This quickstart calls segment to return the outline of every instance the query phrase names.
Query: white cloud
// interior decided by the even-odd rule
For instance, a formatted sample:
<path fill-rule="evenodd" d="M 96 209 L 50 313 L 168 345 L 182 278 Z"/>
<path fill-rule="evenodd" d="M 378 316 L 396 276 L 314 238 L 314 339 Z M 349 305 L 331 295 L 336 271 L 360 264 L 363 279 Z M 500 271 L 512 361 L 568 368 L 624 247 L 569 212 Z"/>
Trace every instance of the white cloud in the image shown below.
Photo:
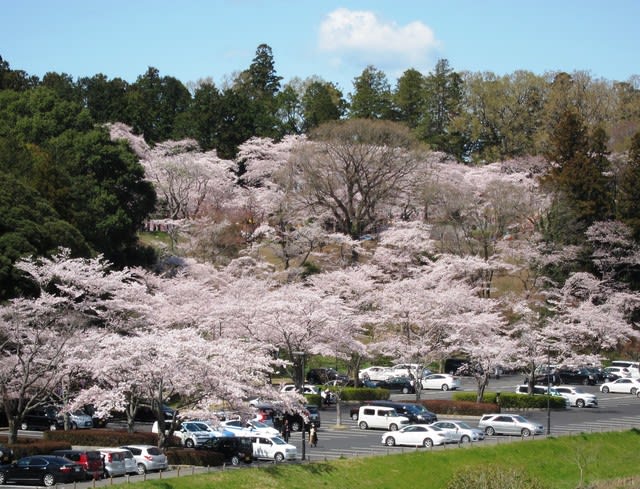
<path fill-rule="evenodd" d="M 322 22 L 319 31 L 319 49 L 332 54 L 334 58 L 339 57 L 342 62 L 347 61 L 366 65 L 371 64 L 380 69 L 391 69 L 408 68 L 425 69 L 430 63 L 431 59 L 440 46 L 431 28 L 421 22 L 416 21 L 400 26 L 396 22 L 380 19 L 375 13 L 368 11 L 353 11 L 342 7 L 328 14 Z"/>

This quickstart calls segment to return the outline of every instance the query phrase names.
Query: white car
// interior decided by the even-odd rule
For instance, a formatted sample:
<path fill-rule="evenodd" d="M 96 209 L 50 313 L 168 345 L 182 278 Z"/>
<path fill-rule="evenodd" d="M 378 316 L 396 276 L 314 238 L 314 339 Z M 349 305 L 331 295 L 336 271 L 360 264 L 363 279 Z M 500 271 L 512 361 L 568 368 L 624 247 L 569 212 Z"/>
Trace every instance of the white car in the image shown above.
<path fill-rule="evenodd" d="M 399 415 L 394 408 L 381 406 L 369 405 L 364 405 L 359 408 L 358 413 L 358 427 L 363 430 L 371 428 L 376 428 L 395 431 L 410 423 L 409 417 Z"/>
<path fill-rule="evenodd" d="M 614 381 L 602 384 L 600 388 L 601 392 L 606 393 L 612 392 L 613 393 L 629 393 L 633 395 L 638 395 L 640 398 L 640 379 L 632 378 L 621 378 Z"/>
<path fill-rule="evenodd" d="M 386 432 L 381 436 L 381 442 L 387 446 L 403 445 L 408 446 L 418 446 L 431 447 L 435 445 L 443 445 L 449 441 L 446 433 L 441 429 L 431 425 L 419 424 L 411 424 L 399 430 Z"/>
<path fill-rule="evenodd" d="M 484 440 L 485 436 L 484 431 L 477 428 L 473 428 L 464 421 L 450 420 L 442 420 L 431 424 L 430 426 L 440 428 L 446 435 L 450 442 L 463 443 L 474 442 Z"/>
<path fill-rule="evenodd" d="M 373 366 L 366 368 L 359 371 L 359 378 L 362 380 L 367 380 L 375 381 L 386 380 L 391 375 L 390 371 L 388 367 L 376 366 Z"/>
<path fill-rule="evenodd" d="M 179 429 L 174 432 L 174 436 L 180 439 L 182 445 L 187 448 L 196 448 L 202 446 L 208 442 L 211 437 L 214 436 L 213 431 L 208 425 L 202 422 L 194 421 L 186 421 L 181 424 Z"/>
<path fill-rule="evenodd" d="M 421 381 L 422 389 L 434 389 L 446 391 L 449 390 L 454 390 L 460 388 L 461 384 L 459 377 L 448 374 L 437 373 L 424 376 Z"/>
<path fill-rule="evenodd" d="M 593 394 L 587 392 L 579 386 L 560 385 L 555 387 L 555 391 L 569 401 L 570 405 L 581 408 L 586 407 L 597 407 L 598 405 L 597 397 Z"/>
<path fill-rule="evenodd" d="M 276 462 L 281 462 L 285 460 L 295 460 L 297 456 L 297 450 L 295 446 L 286 442 L 279 436 L 271 436 L 252 435 L 253 458 L 258 459 L 274 460 Z"/>
<path fill-rule="evenodd" d="M 244 436 L 258 435 L 273 436 L 279 436 L 280 432 L 275 428 L 257 420 L 251 420 L 244 422 L 241 420 L 232 420 L 228 421 L 224 421 L 220 425 L 222 428 L 230 431 L 236 434 Z"/>
<path fill-rule="evenodd" d="M 320 393 L 315 385 L 309 384 L 304 384 L 302 390 L 302 394 L 312 394 L 319 395 Z M 298 390 L 295 384 L 284 384 L 280 389 L 281 392 L 289 392 L 293 393 L 298 391 Z"/>

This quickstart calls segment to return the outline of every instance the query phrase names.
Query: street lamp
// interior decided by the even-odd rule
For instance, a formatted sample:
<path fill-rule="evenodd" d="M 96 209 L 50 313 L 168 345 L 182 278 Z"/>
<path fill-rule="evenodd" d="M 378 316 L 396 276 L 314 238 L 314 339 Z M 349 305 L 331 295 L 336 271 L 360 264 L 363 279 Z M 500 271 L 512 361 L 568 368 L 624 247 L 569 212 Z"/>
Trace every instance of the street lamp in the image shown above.
<path fill-rule="evenodd" d="M 301 373 L 296 380 L 297 387 L 300 393 L 304 393 L 304 384 L 305 362 L 305 352 L 301 351 L 295 351 L 291 354 L 301 359 Z M 305 461 L 306 457 L 306 423 L 303 417 L 302 430 L 301 429 L 302 437 L 302 443 L 301 447 L 302 449 L 301 460 Z"/>
<path fill-rule="evenodd" d="M 551 345 L 547 344 L 547 366 L 546 370 L 547 374 L 547 388 L 548 386 L 547 393 L 547 428 L 546 433 L 548 437 L 551 432 L 551 421 L 550 398 L 551 379 L 550 358 L 550 346 Z"/>

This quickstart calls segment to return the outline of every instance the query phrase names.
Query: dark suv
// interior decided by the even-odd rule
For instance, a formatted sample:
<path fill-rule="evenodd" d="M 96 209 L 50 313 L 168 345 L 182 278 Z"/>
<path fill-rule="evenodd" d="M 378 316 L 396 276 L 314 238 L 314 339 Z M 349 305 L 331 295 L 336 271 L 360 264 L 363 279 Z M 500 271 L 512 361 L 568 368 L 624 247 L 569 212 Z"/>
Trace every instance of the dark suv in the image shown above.
<path fill-rule="evenodd" d="M 347 376 L 339 373 L 335 369 L 331 368 L 314 368 L 309 370 L 307 374 L 307 381 L 312 384 L 325 384 L 331 381 L 339 381 L 336 383 L 345 383 L 349 380 Z"/>
<path fill-rule="evenodd" d="M 249 463 L 253 462 L 253 451 L 252 440 L 250 437 L 236 436 L 228 437 L 213 437 L 204 443 L 200 448 L 211 450 L 222 454 L 226 462 L 230 462 L 234 466 L 239 465 L 240 462 Z"/>
<path fill-rule="evenodd" d="M 429 424 L 438 421 L 436 414 L 433 413 L 427 409 L 421 404 L 404 402 L 399 402 L 380 400 L 374 400 L 365 402 L 368 405 L 389 407 L 394 408 L 397 414 L 409 418 L 410 423 L 419 424 Z M 350 415 L 353 420 L 357 420 L 358 418 L 359 406 L 350 409 Z"/>
<path fill-rule="evenodd" d="M 63 418 L 58 415 L 58 409 L 53 406 L 46 406 L 31 410 L 25 415 L 21 425 L 21 430 L 38 430 L 42 431 L 62 429 L 64 428 Z"/>

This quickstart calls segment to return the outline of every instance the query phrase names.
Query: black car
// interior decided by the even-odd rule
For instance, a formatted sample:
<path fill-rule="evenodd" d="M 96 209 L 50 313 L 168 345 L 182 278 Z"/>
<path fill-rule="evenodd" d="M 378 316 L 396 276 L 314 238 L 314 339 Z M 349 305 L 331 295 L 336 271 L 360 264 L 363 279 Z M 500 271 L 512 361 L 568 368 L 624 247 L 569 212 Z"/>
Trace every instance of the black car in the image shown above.
<path fill-rule="evenodd" d="M 0 445 L 0 465 L 6 465 L 11 463 L 13 459 L 13 450 L 10 448 Z"/>
<path fill-rule="evenodd" d="M 535 383 L 544 385 L 549 384 L 557 385 L 562 384 L 596 385 L 598 382 L 596 374 L 585 368 L 564 368 L 555 369 L 553 372 L 543 375 L 539 375 L 534 378 Z"/>
<path fill-rule="evenodd" d="M 22 430 L 37 430 L 42 431 L 62 429 L 64 428 L 64 422 L 62 417 L 58 415 L 59 410 L 54 406 L 46 406 L 30 410 L 24 417 L 20 426 Z"/>
<path fill-rule="evenodd" d="M 199 448 L 215 451 L 222 454 L 225 460 L 235 466 L 241 462 L 250 463 L 253 461 L 253 453 L 252 440 L 250 437 L 234 436 L 225 437 L 212 437 Z"/>
<path fill-rule="evenodd" d="M 414 384 L 410 378 L 406 377 L 399 376 L 397 377 L 391 377 L 384 380 L 376 381 L 369 381 L 369 384 L 377 388 L 383 388 L 387 389 L 391 391 L 398 391 L 404 394 L 413 393 L 415 392 Z"/>
<path fill-rule="evenodd" d="M 49 487 L 59 483 L 67 483 L 83 481 L 87 478 L 84 468 L 80 465 L 75 463 L 64 457 L 48 455 L 35 455 L 22 458 L 10 465 L 0 466 L 0 485 L 11 483 L 18 483 L 32 485 L 41 485 Z"/>
<path fill-rule="evenodd" d="M 314 368 L 309 370 L 307 374 L 307 382 L 314 384 L 325 384 L 331 381 L 336 381 L 340 385 L 347 382 L 349 380 L 347 376 L 339 373 L 339 372 L 332 368 Z"/>

